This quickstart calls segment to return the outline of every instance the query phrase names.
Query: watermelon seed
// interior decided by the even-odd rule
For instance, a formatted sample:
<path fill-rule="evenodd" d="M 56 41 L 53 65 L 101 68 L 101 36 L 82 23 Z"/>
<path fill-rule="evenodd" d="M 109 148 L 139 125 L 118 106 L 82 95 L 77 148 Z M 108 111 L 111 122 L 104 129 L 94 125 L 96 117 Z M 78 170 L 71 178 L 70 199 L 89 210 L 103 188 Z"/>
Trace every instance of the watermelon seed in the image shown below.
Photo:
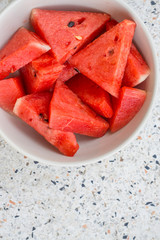
<path fill-rule="evenodd" d="M 80 41 L 82 40 L 82 37 L 80 36 L 75 36 L 76 39 Z"/>
<path fill-rule="evenodd" d="M 74 68 L 75 71 L 79 73 L 81 72 L 76 68 Z"/>
<path fill-rule="evenodd" d="M 74 26 L 75 24 L 75 22 L 71 21 L 68 23 L 68 27 L 70 27 L 70 28 Z"/>
<path fill-rule="evenodd" d="M 108 51 L 108 53 L 111 57 L 114 53 L 114 49 L 112 49 Z"/>
<path fill-rule="evenodd" d="M 35 79 L 37 76 L 36 71 L 34 74 Z"/>
<path fill-rule="evenodd" d="M 117 36 L 116 35 L 114 41 L 118 41 L 119 37 Z"/>
<path fill-rule="evenodd" d="M 40 120 L 41 119 L 43 118 L 43 114 L 41 112 L 39 115 Z"/>
<path fill-rule="evenodd" d="M 40 113 L 39 116 L 39 118 L 43 120 L 43 121 L 48 123 L 49 122 L 48 118 L 44 118 L 47 117 L 43 115 L 45 114 Z"/>
<path fill-rule="evenodd" d="M 50 121 L 47 119 L 43 119 L 45 120 L 43 121 L 48 123 Z"/>

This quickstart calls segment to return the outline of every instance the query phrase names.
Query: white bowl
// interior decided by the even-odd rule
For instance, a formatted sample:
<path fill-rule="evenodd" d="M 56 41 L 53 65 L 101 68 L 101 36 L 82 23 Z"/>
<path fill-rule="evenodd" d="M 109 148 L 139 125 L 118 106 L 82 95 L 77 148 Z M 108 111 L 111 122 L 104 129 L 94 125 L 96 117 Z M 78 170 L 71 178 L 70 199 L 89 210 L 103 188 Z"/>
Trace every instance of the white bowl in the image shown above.
<path fill-rule="evenodd" d="M 47 164 L 64 165 L 78 165 L 95 162 L 101 160 L 118 151 L 133 139 L 137 135 L 139 130 L 143 127 L 146 120 L 151 111 L 153 105 L 153 101 L 155 97 L 155 91 L 157 87 L 158 77 L 158 65 L 156 55 L 153 44 L 153 41 L 150 36 L 143 23 L 133 11 L 125 4 L 123 0 L 68 0 L 26 0 L 18 0 L 10 4 L 0 15 L 0 27 L 1 31 L 0 38 L 0 49 L 15 31 L 21 26 L 29 27 L 29 16 L 32 8 L 37 8 L 39 7 L 48 9 L 67 10 L 101 11 L 109 13 L 114 18 L 119 21 L 120 21 L 126 18 L 134 20 L 137 25 L 134 38 L 134 41 L 142 53 L 148 64 L 151 70 L 151 73 L 147 80 L 142 84 L 142 88 L 147 91 L 147 98 L 141 110 L 130 123 L 119 131 L 113 134 L 108 133 L 104 136 L 102 138 L 96 139 L 83 136 L 77 136 L 77 138 L 80 148 L 74 157 L 65 157 L 57 151 L 32 129 L 19 119 L 9 115 L 0 108 L 0 133 L 12 146 L 25 155 L 33 159 Z"/>

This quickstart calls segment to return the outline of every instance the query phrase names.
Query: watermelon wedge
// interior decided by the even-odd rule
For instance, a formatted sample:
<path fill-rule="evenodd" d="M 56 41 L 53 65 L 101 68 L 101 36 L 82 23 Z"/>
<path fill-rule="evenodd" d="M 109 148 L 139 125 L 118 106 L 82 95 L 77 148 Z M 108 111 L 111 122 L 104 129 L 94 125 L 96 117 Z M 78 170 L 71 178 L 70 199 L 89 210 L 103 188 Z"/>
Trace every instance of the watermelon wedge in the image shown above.
<path fill-rule="evenodd" d="M 79 74 L 72 78 L 66 83 L 69 88 L 76 94 L 77 94 L 80 99 L 85 103 L 91 107 L 94 111 L 103 116 L 107 118 L 111 118 L 113 114 L 113 112 L 112 108 L 109 94 L 103 89 L 95 83 L 82 74 Z"/>
<path fill-rule="evenodd" d="M 69 80 L 71 78 L 77 74 L 79 73 L 73 68 L 75 67 L 71 66 L 67 61 L 64 65 L 64 67 L 58 78 L 59 81 L 65 82 Z"/>
<path fill-rule="evenodd" d="M 22 68 L 20 70 L 23 77 L 24 83 L 27 93 L 41 92 L 49 90 L 52 88 L 54 83 L 59 76 L 64 66 L 56 62 L 55 58 L 54 58 L 47 53 L 45 53 L 40 57 L 35 60 L 34 60 Z"/>
<path fill-rule="evenodd" d="M 113 99 L 113 103 L 114 113 L 113 117 L 110 120 L 110 126 L 111 132 L 116 132 L 130 122 L 139 111 L 141 108 L 145 100 L 146 96 L 146 92 L 143 90 L 127 87 L 122 87 L 120 93 L 119 98 L 117 99 Z"/>
<path fill-rule="evenodd" d="M 9 74 L 14 72 L 27 64 L 33 60 L 39 57 L 44 53 L 50 50 L 50 46 L 48 45 L 39 38 L 35 33 L 31 32 L 26 29 L 22 27 L 15 33 L 5 46 L 1 49 L 0 54 L 0 79 L 2 79 L 9 75 Z"/>
<path fill-rule="evenodd" d="M 95 137 L 99 137 L 103 136 L 106 132 L 109 126 L 109 125 L 105 120 L 100 117 L 86 105 L 82 103 L 80 99 L 62 82 L 57 80 L 54 90 L 52 99 L 50 105 L 50 111 L 49 126 L 54 129 L 58 129 L 60 130 L 73 132 L 89 136 Z"/>
<path fill-rule="evenodd" d="M 150 72 L 150 70 L 147 64 L 138 50 L 133 43 L 132 43 L 129 56 L 128 57 L 127 63 L 122 83 L 123 86 L 134 87 L 143 82 L 149 76 Z M 114 27 L 114 26 L 119 23 L 116 20 L 112 19 L 112 20 L 106 23 L 106 29 L 107 31 Z"/>
<path fill-rule="evenodd" d="M 76 141 L 76 139 L 73 133 L 60 131 L 61 130 L 54 130 L 50 128 L 49 129 L 48 120 L 48 115 L 49 105 L 52 95 L 52 93 L 48 92 L 45 92 L 41 93 L 36 93 L 29 95 L 27 95 L 17 100 L 13 112 L 20 118 L 33 128 L 40 134 L 51 144 L 57 148 L 62 153 L 67 156 L 73 156 L 77 151 L 79 147 Z"/>
<path fill-rule="evenodd" d="M 31 15 L 31 22 L 36 32 L 51 46 L 51 50 L 57 61 L 63 63 L 72 55 L 76 52 L 83 46 L 88 43 L 96 37 L 105 27 L 106 22 L 110 19 L 109 15 L 105 13 L 80 12 L 76 11 L 59 11 L 51 10 L 33 9 Z"/>
<path fill-rule="evenodd" d="M 143 82 L 150 74 L 150 69 L 146 62 L 145 61 L 142 56 L 137 49 L 133 43 L 131 46 L 130 52 L 127 63 L 124 75 L 122 82 L 122 85 L 125 86 L 134 87 Z"/>
<path fill-rule="evenodd" d="M 112 95 L 118 97 L 121 84 L 124 73 L 131 44 L 134 33 L 135 27 L 135 23 L 129 20 L 125 20 L 118 24 L 113 28 L 99 37 L 91 43 L 86 47 L 72 57 L 69 61 L 72 65 L 78 69 L 82 74 L 86 76 L 92 80 L 101 87 Z"/>
<path fill-rule="evenodd" d="M 25 95 L 25 94 L 21 81 L 20 77 L 14 77 L 16 78 L 12 78 L 3 80 L 0 81 L 0 107 L 6 111 L 10 113 L 14 112 L 13 111 L 13 108 L 17 99 Z"/>

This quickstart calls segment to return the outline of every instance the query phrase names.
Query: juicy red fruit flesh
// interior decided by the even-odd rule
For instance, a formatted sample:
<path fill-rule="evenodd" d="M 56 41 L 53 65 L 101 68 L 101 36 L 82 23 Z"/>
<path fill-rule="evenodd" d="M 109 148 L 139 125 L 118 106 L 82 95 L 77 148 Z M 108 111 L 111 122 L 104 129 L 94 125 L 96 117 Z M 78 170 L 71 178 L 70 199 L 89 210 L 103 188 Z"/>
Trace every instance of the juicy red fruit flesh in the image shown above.
<path fill-rule="evenodd" d="M 79 74 L 72 78 L 66 83 L 69 88 L 76 94 L 77 94 L 80 99 L 85 103 L 91 107 L 94 111 L 103 116 L 107 118 L 111 118 L 113 114 L 113 112 L 112 108 L 109 94 L 103 89 L 95 83 L 83 75 L 81 74 Z"/>
<path fill-rule="evenodd" d="M 73 156 L 77 151 L 79 147 L 77 143 L 76 139 L 73 133 L 56 130 L 51 129 L 48 124 L 49 114 L 49 105 L 52 95 L 52 93 L 48 92 L 45 92 L 41 93 L 36 93 L 24 96 L 24 97 L 18 99 L 13 110 L 15 114 L 19 117 L 38 132 L 40 134 L 51 144 L 57 148 L 60 152 L 67 156 Z"/>
<path fill-rule="evenodd" d="M 40 57 L 35 60 L 34 60 L 25 66 L 20 70 L 23 77 L 25 87 L 28 94 L 32 93 L 37 92 L 49 91 L 53 86 L 54 82 L 56 81 L 64 67 L 64 66 L 58 63 L 57 62 L 53 57 L 48 54 L 50 53 L 45 53 Z"/>
<path fill-rule="evenodd" d="M 133 43 L 132 43 L 129 55 L 128 56 L 127 64 L 126 67 L 123 78 L 122 83 L 123 86 L 134 87 L 141 83 L 149 76 L 150 72 L 150 70 L 147 64 L 138 50 Z M 116 25 L 119 23 L 116 20 L 112 19 L 112 20 L 106 23 L 106 29 L 107 31 L 111 29 Z"/>
<path fill-rule="evenodd" d="M 78 69 L 81 73 L 93 81 L 101 87 L 112 95 L 118 97 L 121 84 L 127 62 L 128 55 L 130 51 L 130 48 L 135 28 L 135 23 L 129 20 L 125 20 L 118 24 L 113 28 L 99 37 L 85 48 L 73 56 L 69 61 L 72 65 Z"/>
<path fill-rule="evenodd" d="M 109 14 L 103 13 L 80 12 L 76 11 L 61 11 L 49 10 L 33 9 L 31 15 L 31 22 L 35 30 L 42 38 L 46 40 L 51 47 L 51 50 L 58 62 L 64 63 L 68 59 L 84 45 L 88 43 L 92 40 L 105 28 L 105 24 L 110 18 Z"/>
<path fill-rule="evenodd" d="M 77 97 L 77 95 L 72 92 L 63 82 L 57 81 L 54 90 L 52 99 L 50 105 L 50 111 L 49 126 L 52 128 L 67 131 L 73 132 L 89 136 L 96 137 L 100 137 L 104 135 L 108 129 L 109 125 L 105 120 L 100 117 L 94 112 Z"/>
<path fill-rule="evenodd" d="M 11 113 L 13 112 L 13 108 L 15 103 L 17 99 L 25 95 L 25 94 L 21 81 L 20 77 L 14 77 L 16 78 L 12 78 L 3 80 L 0 81 L 0 107 L 4 109 L 6 111 Z"/>
<path fill-rule="evenodd" d="M 44 53 L 50 50 L 50 46 L 48 45 L 39 38 L 35 33 L 31 32 L 26 29 L 22 27 L 11 37 L 11 38 L 5 46 L 1 49 L 0 54 L 0 79 L 2 79 L 9 75 L 9 74 L 19 70 L 19 69 L 40 56 Z"/>
<path fill-rule="evenodd" d="M 114 113 L 113 117 L 110 120 L 110 128 L 111 132 L 116 132 L 130 122 L 139 111 L 144 103 L 146 96 L 146 92 L 143 90 L 138 89 L 134 88 L 126 87 L 122 87 L 120 93 L 119 98 L 117 99 L 113 99 L 113 103 Z"/>

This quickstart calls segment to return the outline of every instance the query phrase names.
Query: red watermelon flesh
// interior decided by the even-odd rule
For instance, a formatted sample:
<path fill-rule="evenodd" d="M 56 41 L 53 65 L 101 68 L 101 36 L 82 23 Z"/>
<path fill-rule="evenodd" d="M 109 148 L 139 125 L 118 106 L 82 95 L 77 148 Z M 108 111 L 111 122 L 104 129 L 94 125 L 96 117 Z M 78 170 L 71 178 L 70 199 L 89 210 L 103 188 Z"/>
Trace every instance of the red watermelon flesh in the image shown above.
<path fill-rule="evenodd" d="M 65 82 L 69 80 L 71 78 L 77 74 L 79 73 L 73 68 L 75 67 L 71 66 L 67 61 L 64 65 L 64 67 L 58 78 L 59 81 Z"/>
<path fill-rule="evenodd" d="M 119 97 L 118 99 L 114 99 L 113 103 L 114 113 L 113 117 L 110 120 L 110 126 L 111 132 L 116 132 L 130 122 L 139 111 L 141 108 L 145 100 L 146 96 L 146 92 L 143 90 L 133 88 L 129 87 L 122 87 L 120 93 Z"/>
<path fill-rule="evenodd" d="M 13 112 L 13 108 L 17 99 L 25 95 L 25 94 L 21 81 L 20 77 L 14 77 L 16 78 L 12 78 L 3 80 L 0 81 L 0 107 L 4 109 L 6 111 L 11 113 Z"/>
<path fill-rule="evenodd" d="M 80 72 L 92 80 L 101 87 L 112 95 L 118 97 L 121 84 L 124 73 L 131 44 L 134 33 L 135 27 L 135 23 L 129 20 L 125 20 L 118 24 L 113 28 L 99 37 L 91 43 L 85 48 L 80 51 L 72 57 L 69 61 L 72 65 L 76 67 Z"/>
<path fill-rule="evenodd" d="M 100 137 L 104 135 L 108 129 L 109 125 L 105 120 L 100 117 L 79 99 L 77 95 L 72 92 L 63 82 L 59 81 L 57 81 L 54 90 L 53 95 L 50 106 L 50 111 L 49 126 L 52 128 L 58 129 L 60 130 L 73 132 L 89 136 L 96 137 Z"/>
<path fill-rule="evenodd" d="M 107 22 L 106 25 L 106 31 L 108 31 L 114 27 L 114 26 L 118 24 L 118 22 L 114 19 L 109 19 L 111 20 Z"/>
<path fill-rule="evenodd" d="M 64 66 L 56 62 L 55 58 L 54 58 L 47 53 L 45 53 L 40 57 L 35 60 L 34 60 L 25 66 L 20 70 L 23 77 L 24 82 L 27 93 L 42 92 L 47 90 L 51 90 L 49 89 L 52 88 L 54 83 L 59 76 Z"/>
<path fill-rule="evenodd" d="M 49 105 L 52 95 L 52 93 L 48 92 L 45 92 L 41 93 L 35 93 L 28 95 L 18 99 L 15 105 L 14 109 L 14 113 L 29 125 L 33 128 L 40 134 L 51 144 L 57 148 L 62 153 L 67 156 L 73 156 L 77 151 L 79 147 L 76 141 L 75 135 L 73 133 L 56 130 L 49 128 L 48 121 L 48 115 Z"/>
<path fill-rule="evenodd" d="M 110 19 L 109 15 L 105 13 L 80 12 L 76 11 L 61 11 L 49 10 L 33 9 L 31 15 L 31 22 L 35 30 L 42 38 L 46 40 L 51 47 L 51 50 L 57 61 L 63 63 L 83 46 L 83 45 L 88 43 L 96 37 L 105 27 L 106 22 Z"/>
<path fill-rule="evenodd" d="M 127 63 L 126 68 L 122 82 L 122 85 L 125 86 L 134 87 L 143 82 L 149 76 L 150 72 L 150 70 L 147 64 L 143 58 L 142 56 L 134 45 L 133 43 L 131 46 L 131 48 Z"/>
<path fill-rule="evenodd" d="M 136 86 L 145 80 L 149 76 L 150 72 L 150 70 L 147 64 L 140 53 L 133 43 L 132 43 L 129 56 L 128 57 L 127 63 L 122 83 L 123 86 L 134 87 Z M 112 19 L 111 21 L 107 22 L 106 27 L 107 30 L 109 30 L 119 23 L 116 20 Z"/>
<path fill-rule="evenodd" d="M 85 103 L 91 107 L 94 111 L 103 116 L 107 118 L 111 118 L 113 114 L 113 112 L 112 108 L 109 94 L 103 89 L 95 83 L 82 74 L 79 74 L 77 75 L 71 79 L 66 83 L 69 88 L 76 94 L 77 94 L 80 99 Z"/>
<path fill-rule="evenodd" d="M 1 49 L 0 54 L 0 79 L 2 79 L 9 75 L 9 74 L 14 72 L 27 64 L 33 60 L 39 57 L 44 53 L 50 50 L 50 46 L 48 45 L 39 38 L 35 33 L 31 32 L 26 29 L 22 27 L 15 33 L 5 46 Z"/>

